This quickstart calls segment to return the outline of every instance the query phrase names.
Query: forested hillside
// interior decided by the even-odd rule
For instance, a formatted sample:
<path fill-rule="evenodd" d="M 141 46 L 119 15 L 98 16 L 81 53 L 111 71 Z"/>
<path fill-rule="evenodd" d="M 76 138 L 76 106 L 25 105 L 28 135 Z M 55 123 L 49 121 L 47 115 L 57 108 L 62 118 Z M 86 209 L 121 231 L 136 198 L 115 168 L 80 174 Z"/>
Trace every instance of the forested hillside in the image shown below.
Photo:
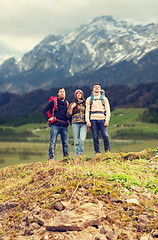
<path fill-rule="evenodd" d="M 42 110 L 48 102 L 50 96 L 57 96 L 58 88 L 53 88 L 49 90 L 42 90 L 40 89 L 23 95 L 19 95 L 6 92 L 0 94 L 0 124 L 9 123 L 13 121 L 17 118 L 20 122 L 23 121 L 23 123 L 28 122 L 40 122 L 45 121 L 42 112 Z M 148 84 L 142 84 L 132 88 L 125 86 L 108 86 L 110 87 L 103 86 L 103 87 L 110 102 L 111 110 L 122 107 L 127 108 L 133 107 L 144 108 L 158 108 L 158 83 L 152 83 Z M 74 98 L 74 93 L 77 87 L 66 87 L 66 99 L 70 102 L 72 102 Z M 84 86 L 80 88 L 83 90 L 86 99 L 91 93 L 92 89 L 88 86 Z"/>

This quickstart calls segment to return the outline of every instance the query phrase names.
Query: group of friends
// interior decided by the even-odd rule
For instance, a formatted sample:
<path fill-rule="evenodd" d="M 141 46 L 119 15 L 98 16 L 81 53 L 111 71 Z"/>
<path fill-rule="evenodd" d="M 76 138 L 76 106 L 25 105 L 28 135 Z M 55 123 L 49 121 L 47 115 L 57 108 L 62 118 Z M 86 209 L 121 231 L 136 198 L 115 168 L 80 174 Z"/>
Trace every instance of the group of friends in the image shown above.
<path fill-rule="evenodd" d="M 54 156 L 57 140 L 58 134 L 60 134 L 62 143 L 63 153 L 63 157 L 69 157 L 68 136 L 68 129 L 69 121 L 71 121 L 72 130 L 74 143 L 74 152 L 76 157 L 82 156 L 84 152 L 84 144 L 88 130 L 92 130 L 94 149 L 96 154 L 100 153 L 99 138 L 99 132 L 101 132 L 104 144 L 104 148 L 105 152 L 110 151 L 110 145 L 108 133 L 108 128 L 110 117 L 110 106 L 109 102 L 102 89 L 99 83 L 95 83 L 93 87 L 92 93 L 85 101 L 83 91 L 79 89 L 76 90 L 74 94 L 74 101 L 69 105 L 65 98 L 65 88 L 60 88 L 58 92 L 58 97 L 56 101 L 54 100 L 50 101 L 47 105 L 43 110 L 43 113 L 51 129 L 50 132 L 49 158 L 49 160 L 54 160 Z"/>

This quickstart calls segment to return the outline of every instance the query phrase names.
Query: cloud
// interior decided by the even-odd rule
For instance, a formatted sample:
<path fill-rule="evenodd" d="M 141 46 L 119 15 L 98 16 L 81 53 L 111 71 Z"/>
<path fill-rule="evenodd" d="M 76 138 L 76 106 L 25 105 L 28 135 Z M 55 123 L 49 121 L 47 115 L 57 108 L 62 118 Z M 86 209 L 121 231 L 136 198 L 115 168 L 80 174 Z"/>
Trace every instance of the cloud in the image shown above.
<path fill-rule="evenodd" d="M 136 20 L 144 20 L 151 21 L 157 18 L 158 0 L 133 0 L 131 1 L 123 0 L 57 0 L 0 0 L 0 30 L 1 28 L 0 42 L 15 53 L 19 53 L 19 55 L 30 50 L 45 37 L 50 34 L 59 34 L 68 32 L 91 20 L 95 17 L 102 15 L 110 15 L 124 19 L 130 18 Z"/>

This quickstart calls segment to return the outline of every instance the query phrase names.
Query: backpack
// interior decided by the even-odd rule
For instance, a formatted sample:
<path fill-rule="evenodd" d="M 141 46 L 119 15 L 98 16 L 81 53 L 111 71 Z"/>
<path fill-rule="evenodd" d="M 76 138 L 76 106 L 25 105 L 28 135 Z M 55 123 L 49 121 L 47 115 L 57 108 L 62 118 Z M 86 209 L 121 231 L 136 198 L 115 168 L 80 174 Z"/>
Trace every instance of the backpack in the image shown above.
<path fill-rule="evenodd" d="M 97 100 L 101 100 L 103 107 L 104 107 L 104 114 L 106 116 L 105 104 L 104 99 L 105 95 L 105 91 L 102 89 L 100 92 L 100 99 L 94 99 Z M 91 115 L 92 111 L 91 110 L 94 98 L 93 91 L 91 92 L 90 101 L 90 110 L 89 115 Z M 95 112 L 92 113 L 103 113 L 103 112 L 99 111 L 95 111 Z"/>
<path fill-rule="evenodd" d="M 56 117 L 55 118 L 54 115 L 54 111 L 57 110 L 58 112 L 57 99 L 60 97 L 52 96 L 49 98 L 49 102 L 54 101 L 54 105 L 52 111 L 52 113 L 50 109 L 47 113 L 50 118 L 52 117 L 54 117 L 54 119 L 52 120 L 54 121 L 49 122 L 48 125 L 49 125 L 57 120 Z M 67 106 L 68 109 L 69 104 L 66 100 Z M 60 121 L 62 121 L 61 119 Z M 68 123 L 69 125 L 69 122 Z"/>

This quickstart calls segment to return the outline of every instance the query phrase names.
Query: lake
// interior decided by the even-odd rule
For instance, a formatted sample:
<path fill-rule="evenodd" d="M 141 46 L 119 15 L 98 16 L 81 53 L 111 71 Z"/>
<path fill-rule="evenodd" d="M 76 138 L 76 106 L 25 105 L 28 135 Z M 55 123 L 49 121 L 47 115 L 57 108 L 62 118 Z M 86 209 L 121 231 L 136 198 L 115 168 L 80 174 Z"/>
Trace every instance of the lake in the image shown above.
<path fill-rule="evenodd" d="M 0 142 L 0 168 L 2 168 L 8 166 L 17 164 L 43 161 L 47 161 L 48 157 L 48 150 L 49 142 L 44 143 L 32 142 Z M 157 148 L 158 146 L 158 141 L 156 140 L 135 141 L 129 140 L 111 140 L 111 152 L 138 152 L 143 150 L 147 148 Z M 85 146 L 84 155 L 88 157 L 92 157 L 95 156 L 94 152 L 93 143 L 92 139 L 86 139 Z M 62 148 L 61 143 L 59 140 L 56 147 L 55 160 L 61 160 L 62 158 Z M 71 140 L 69 143 L 70 157 L 74 157 L 73 141 Z M 103 142 L 101 138 L 100 140 L 100 148 L 102 153 L 104 154 Z"/>

